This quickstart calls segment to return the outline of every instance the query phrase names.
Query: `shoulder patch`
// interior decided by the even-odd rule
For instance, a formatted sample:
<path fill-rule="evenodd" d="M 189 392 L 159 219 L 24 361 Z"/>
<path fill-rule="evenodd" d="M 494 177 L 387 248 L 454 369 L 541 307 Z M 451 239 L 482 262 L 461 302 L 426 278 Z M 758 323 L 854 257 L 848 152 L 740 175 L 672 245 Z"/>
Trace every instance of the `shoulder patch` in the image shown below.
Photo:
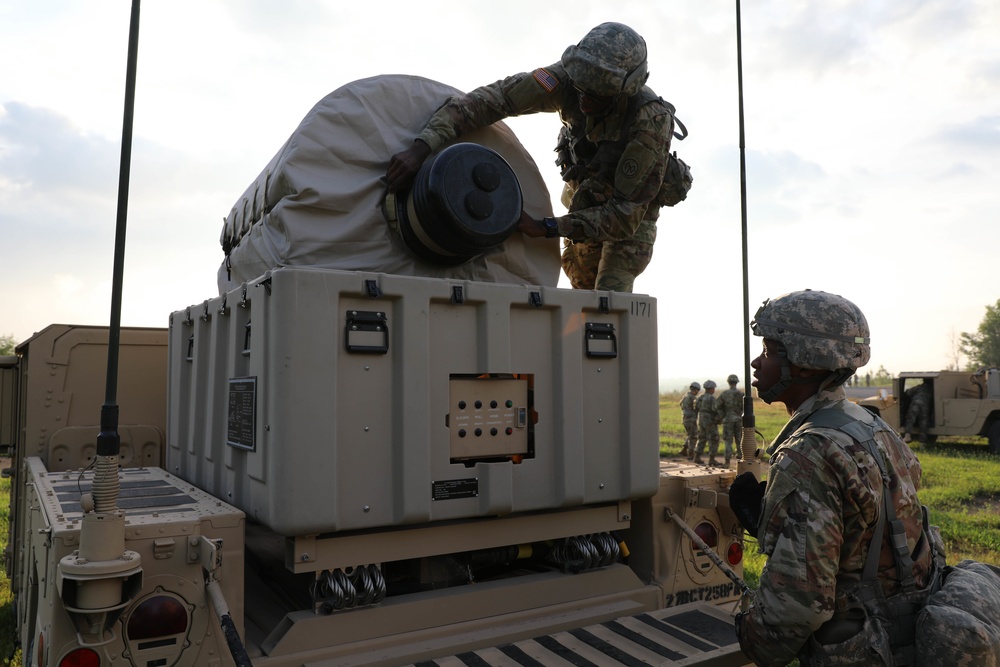
<path fill-rule="evenodd" d="M 639 141 L 632 141 L 628 145 L 619 160 L 614 177 L 614 186 L 616 190 L 628 199 L 636 194 L 652 170 L 656 162 L 656 155 Z M 702 396 L 711 396 L 707 393 Z M 713 403 L 716 397 L 712 396 Z"/>
<path fill-rule="evenodd" d="M 532 74 L 534 78 L 546 91 L 551 93 L 559 84 L 559 81 L 544 68 L 540 68 L 535 70 Z"/>

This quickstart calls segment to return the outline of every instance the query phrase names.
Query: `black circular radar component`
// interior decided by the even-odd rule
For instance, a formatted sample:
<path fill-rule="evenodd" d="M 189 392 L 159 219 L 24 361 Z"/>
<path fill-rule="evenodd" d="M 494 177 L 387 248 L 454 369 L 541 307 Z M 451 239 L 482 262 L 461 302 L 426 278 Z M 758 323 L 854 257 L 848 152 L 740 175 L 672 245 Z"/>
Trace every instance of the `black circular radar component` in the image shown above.
<path fill-rule="evenodd" d="M 503 243 L 516 228 L 523 206 L 521 190 L 515 173 L 506 161 L 495 151 L 475 143 L 457 143 L 446 148 L 426 162 L 421 168 L 408 195 L 397 200 L 397 217 L 402 238 L 410 250 L 422 258 L 440 264 L 455 265 L 463 263 Z"/>

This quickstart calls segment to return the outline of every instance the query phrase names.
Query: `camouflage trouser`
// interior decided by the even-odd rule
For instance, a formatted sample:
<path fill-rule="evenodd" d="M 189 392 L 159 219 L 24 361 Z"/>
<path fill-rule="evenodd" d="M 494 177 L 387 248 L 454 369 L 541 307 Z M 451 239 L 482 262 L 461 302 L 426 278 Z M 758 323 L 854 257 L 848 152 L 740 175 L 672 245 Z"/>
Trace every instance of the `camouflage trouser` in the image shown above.
<path fill-rule="evenodd" d="M 717 455 L 719 446 L 719 432 L 717 423 L 699 422 L 698 429 L 698 439 L 696 452 L 696 456 L 699 457 L 704 453 L 706 443 L 708 444 L 710 457 L 714 457 Z"/>
<path fill-rule="evenodd" d="M 727 460 L 731 459 L 734 451 L 738 451 L 738 447 L 741 436 L 741 417 L 724 420 L 723 425 L 722 439 L 725 449 L 725 457 Z"/>
<path fill-rule="evenodd" d="M 927 404 L 914 402 L 909 407 L 906 415 L 904 428 L 907 433 L 914 433 L 915 428 L 919 429 L 921 441 L 925 440 L 928 432 L 929 418 L 929 410 Z"/>
<path fill-rule="evenodd" d="M 592 289 L 631 292 L 635 277 L 642 273 L 652 258 L 654 244 L 630 239 L 628 240 L 599 242 L 595 241 L 567 242 L 562 255 L 562 266 L 574 289 Z"/>
<path fill-rule="evenodd" d="M 698 436 L 697 423 L 696 417 L 682 419 L 686 434 L 686 438 L 684 442 L 684 449 L 693 454 L 693 452 L 697 443 Z"/>

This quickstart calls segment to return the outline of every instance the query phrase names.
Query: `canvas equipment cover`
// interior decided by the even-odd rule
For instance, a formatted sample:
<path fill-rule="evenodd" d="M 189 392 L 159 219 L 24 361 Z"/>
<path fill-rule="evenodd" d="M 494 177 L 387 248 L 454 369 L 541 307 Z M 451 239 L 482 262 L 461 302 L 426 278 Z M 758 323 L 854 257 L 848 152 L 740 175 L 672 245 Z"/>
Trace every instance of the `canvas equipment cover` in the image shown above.
<path fill-rule="evenodd" d="M 414 75 L 383 75 L 355 81 L 333 91 L 316 104 L 261 173 L 236 202 L 226 218 L 220 240 L 226 256 L 217 274 L 220 295 L 281 266 L 301 266 L 556 287 L 560 273 L 559 245 L 557 239 L 528 239 L 515 232 L 500 246 L 457 266 L 440 265 L 418 258 L 389 225 L 381 209 L 387 192 L 383 179 L 391 155 L 408 147 L 434 112 L 450 96 L 462 93 L 452 87 Z M 512 167 L 521 185 L 524 210 L 538 220 L 552 215 L 551 199 L 536 164 L 506 124 L 500 122 L 462 137 L 460 141 L 477 143 L 498 152 Z"/>
<path fill-rule="evenodd" d="M 1000 568 L 972 560 L 963 560 L 954 566 L 945 568 L 940 579 L 940 588 L 931 594 L 917 617 L 916 628 L 918 665 L 950 665 L 958 667 L 996 667 L 1000 662 Z"/>

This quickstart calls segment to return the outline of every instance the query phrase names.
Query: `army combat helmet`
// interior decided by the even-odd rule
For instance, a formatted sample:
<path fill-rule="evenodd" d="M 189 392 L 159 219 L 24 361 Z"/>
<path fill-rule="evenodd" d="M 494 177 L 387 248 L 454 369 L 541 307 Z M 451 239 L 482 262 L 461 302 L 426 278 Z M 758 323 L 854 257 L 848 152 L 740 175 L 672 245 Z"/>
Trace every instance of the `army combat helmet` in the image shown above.
<path fill-rule="evenodd" d="M 592 29 L 578 44 L 567 47 L 560 61 L 576 87 L 585 92 L 599 97 L 615 97 L 621 94 L 630 96 L 640 91 L 648 78 L 646 43 L 642 37 L 631 28 L 621 23 L 607 22 Z"/>
<path fill-rule="evenodd" d="M 727 383 L 731 385 L 736 385 L 739 381 L 739 377 L 735 374 L 730 374 L 727 378 Z"/>
<path fill-rule="evenodd" d="M 840 296 L 820 291 L 806 290 L 790 293 L 765 301 L 754 316 L 751 326 L 753 334 L 780 342 L 779 352 L 782 356 L 782 377 L 771 389 L 760 394 L 761 399 L 770 404 L 797 380 L 791 379 L 789 363 L 805 368 L 832 371 L 823 382 L 822 387 L 833 387 L 841 384 L 859 368 L 867 364 L 870 358 L 870 330 L 864 314 L 855 304 Z M 803 383 L 809 380 L 798 380 Z"/>
<path fill-rule="evenodd" d="M 689 385 L 689 389 L 695 390 L 696 391 L 700 391 L 701 387 L 701 386 L 698 382 L 694 381 Z"/>
<path fill-rule="evenodd" d="M 712 380 L 705 380 L 704 387 L 707 390 L 716 388 L 716 383 Z"/>

